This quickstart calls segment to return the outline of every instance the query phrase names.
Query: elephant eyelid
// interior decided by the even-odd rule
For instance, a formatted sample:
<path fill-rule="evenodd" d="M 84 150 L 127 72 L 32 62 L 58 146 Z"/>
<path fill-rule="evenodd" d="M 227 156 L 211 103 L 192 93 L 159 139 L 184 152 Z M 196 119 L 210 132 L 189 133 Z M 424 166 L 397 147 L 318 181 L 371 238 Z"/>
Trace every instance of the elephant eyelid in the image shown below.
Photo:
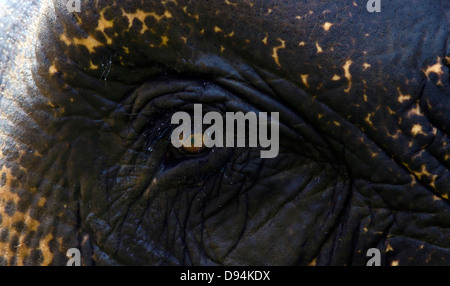
<path fill-rule="evenodd" d="M 191 133 L 186 139 L 182 138 L 182 136 L 180 133 L 180 141 L 184 144 L 179 148 L 175 148 L 182 154 L 193 155 L 200 154 L 201 154 L 208 150 L 204 143 L 204 136 L 208 136 L 205 134 L 195 133 Z M 199 142 L 197 141 L 201 141 L 201 146 L 197 147 L 195 143 Z"/>

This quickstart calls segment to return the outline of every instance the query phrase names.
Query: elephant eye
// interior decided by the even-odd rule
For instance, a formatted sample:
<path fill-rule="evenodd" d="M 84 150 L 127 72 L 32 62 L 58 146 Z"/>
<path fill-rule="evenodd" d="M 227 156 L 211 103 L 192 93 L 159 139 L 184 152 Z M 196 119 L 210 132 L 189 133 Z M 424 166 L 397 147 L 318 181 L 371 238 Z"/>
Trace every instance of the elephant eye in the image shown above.
<path fill-rule="evenodd" d="M 205 152 L 207 149 L 204 142 L 204 135 L 201 133 L 193 133 L 186 137 L 184 139 L 184 134 L 180 134 L 179 140 L 182 142 L 182 146 L 177 149 L 183 154 L 192 154 L 190 155 L 199 154 Z M 194 146 L 196 145 L 200 146 L 198 147 Z"/>

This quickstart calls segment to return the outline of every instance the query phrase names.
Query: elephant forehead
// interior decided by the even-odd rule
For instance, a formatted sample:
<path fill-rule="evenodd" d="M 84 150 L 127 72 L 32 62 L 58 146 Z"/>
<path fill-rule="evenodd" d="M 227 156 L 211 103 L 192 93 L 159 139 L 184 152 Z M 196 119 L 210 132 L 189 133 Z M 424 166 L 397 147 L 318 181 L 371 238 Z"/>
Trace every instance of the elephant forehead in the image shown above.
<path fill-rule="evenodd" d="M 410 81 L 429 74 L 437 75 L 437 82 L 442 84 L 443 70 L 439 63 L 446 59 L 438 52 L 442 47 L 442 41 L 445 37 L 439 18 L 439 5 L 438 1 L 417 2 L 406 6 L 400 1 L 391 1 L 385 5 L 382 13 L 368 13 L 365 1 L 284 1 L 169 1 L 147 1 L 142 2 L 130 1 L 105 1 L 83 4 L 81 12 L 66 13 L 67 20 L 59 39 L 68 46 L 74 46 L 91 56 L 101 54 L 104 48 L 113 49 L 123 65 L 138 61 L 136 50 L 143 57 L 181 69 L 193 62 L 202 54 L 214 54 L 226 59 L 242 58 L 247 62 L 273 71 L 313 92 L 335 89 L 337 94 L 349 94 L 358 85 L 363 86 L 363 79 L 370 84 L 387 87 L 383 82 L 395 80 L 394 92 L 400 87 L 415 84 Z M 98 61 L 92 60 L 86 68 L 101 69 Z M 427 35 L 416 36 L 426 31 L 437 36 L 438 40 L 427 39 Z M 404 93 L 389 94 L 396 100 L 405 100 Z M 426 56 L 415 52 L 416 48 L 428 50 Z M 394 73 L 390 64 L 395 61 L 397 65 Z M 361 94 L 355 101 L 363 101 L 365 97 Z M 67 9 L 62 3 L 60 9 Z M 412 5 L 416 8 L 411 14 Z M 422 69 L 416 69 L 418 63 Z"/>
<path fill-rule="evenodd" d="M 371 37 L 370 33 L 353 33 L 350 37 L 348 29 L 353 29 L 349 23 L 355 21 L 359 23 L 366 22 L 359 14 L 364 11 L 364 15 L 369 16 L 364 5 L 360 7 L 356 4 L 350 6 L 343 2 L 302 3 L 297 1 L 285 1 L 281 3 L 277 1 L 226 1 L 145 1 L 139 4 L 129 1 L 103 1 L 94 5 L 85 5 L 81 12 L 74 14 L 86 33 L 76 36 L 73 31 L 65 30 L 60 39 L 68 45 L 82 46 L 91 54 L 103 47 L 115 48 L 124 58 L 134 49 L 145 50 L 150 57 L 159 60 L 168 60 L 173 58 L 173 52 L 177 51 L 178 59 L 186 60 L 192 57 L 192 53 L 211 53 L 235 57 L 237 53 L 249 59 L 255 59 L 259 64 L 276 70 L 294 72 L 296 78 L 309 88 L 308 72 L 312 73 L 329 63 L 329 58 L 338 55 L 341 61 L 337 62 L 338 66 L 326 67 L 338 69 L 344 80 L 352 80 L 348 69 L 353 62 L 351 56 L 357 50 L 363 52 L 356 44 L 357 39 L 362 40 L 366 37 Z M 363 63 L 366 69 L 370 67 L 370 63 Z M 338 77 L 333 75 L 332 80 L 336 81 Z M 165 57 L 158 56 L 163 53 Z M 345 53 L 339 52 L 345 49 Z"/>

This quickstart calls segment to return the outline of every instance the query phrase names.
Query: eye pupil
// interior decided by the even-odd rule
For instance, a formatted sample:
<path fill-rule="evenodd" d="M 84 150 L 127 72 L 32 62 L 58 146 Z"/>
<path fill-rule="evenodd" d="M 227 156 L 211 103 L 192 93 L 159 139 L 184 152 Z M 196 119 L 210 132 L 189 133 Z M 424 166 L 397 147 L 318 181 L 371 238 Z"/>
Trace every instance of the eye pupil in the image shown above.
<path fill-rule="evenodd" d="M 182 141 L 182 146 L 180 149 L 185 152 L 191 154 L 196 154 L 200 153 L 206 149 L 204 142 L 203 134 L 199 133 L 194 133 L 184 140 L 183 134 L 180 134 L 180 141 Z M 196 142 L 198 145 L 198 142 L 202 142 L 200 147 L 196 147 L 195 144 Z"/>

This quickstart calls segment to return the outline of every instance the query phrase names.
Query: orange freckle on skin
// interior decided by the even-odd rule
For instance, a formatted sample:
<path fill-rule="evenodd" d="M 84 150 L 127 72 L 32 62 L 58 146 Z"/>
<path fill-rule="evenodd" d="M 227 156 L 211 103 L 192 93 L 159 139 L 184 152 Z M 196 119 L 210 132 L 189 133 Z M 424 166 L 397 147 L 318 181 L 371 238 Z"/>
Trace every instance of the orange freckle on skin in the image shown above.
<path fill-rule="evenodd" d="M 397 90 L 399 94 L 398 101 L 400 103 L 402 103 L 411 99 L 411 96 L 407 94 L 402 94 L 401 89 L 400 91 L 400 87 L 398 87 Z"/>
<path fill-rule="evenodd" d="M 37 205 L 40 207 L 44 207 L 45 203 L 46 203 L 46 199 L 44 198 L 40 198 Z"/>
<path fill-rule="evenodd" d="M 307 87 L 305 88 L 309 88 L 308 79 L 309 75 L 307 74 L 301 74 L 300 76 L 303 84 Z"/>
<path fill-rule="evenodd" d="M 333 27 L 333 24 L 329 22 L 325 22 L 327 23 L 323 23 L 325 24 L 322 26 L 325 31 L 329 31 L 331 27 L 332 25 Z"/>
<path fill-rule="evenodd" d="M 412 109 L 408 111 L 407 116 L 410 117 L 414 115 L 422 117 L 424 116 L 418 103 L 417 103 L 415 108 L 412 108 Z"/>
<path fill-rule="evenodd" d="M 316 266 L 316 264 L 317 258 L 315 258 L 307 265 L 310 266 Z"/>
<path fill-rule="evenodd" d="M 345 74 L 345 76 L 348 81 L 348 88 L 344 90 L 347 94 L 351 89 L 352 85 L 352 76 L 350 72 L 350 67 L 352 64 L 353 63 L 352 60 L 347 60 L 344 66 L 343 67 Z"/>
<path fill-rule="evenodd" d="M 316 44 L 317 54 L 319 54 L 323 52 L 323 50 L 317 41 Z"/>
<path fill-rule="evenodd" d="M 231 2 L 229 0 L 225 0 L 225 3 L 228 5 L 236 6 L 239 4 Z"/>
<path fill-rule="evenodd" d="M 436 189 L 436 187 L 435 183 L 438 177 L 438 175 L 434 175 L 430 173 L 429 172 L 427 169 L 425 164 L 424 163 L 421 167 L 421 171 L 416 171 L 412 169 L 411 169 L 409 165 L 405 163 L 402 164 L 413 174 L 420 180 L 424 177 L 428 178 L 431 182 L 428 184 L 434 189 Z"/>
<path fill-rule="evenodd" d="M 67 46 L 73 45 L 78 46 L 76 45 L 84 46 L 90 53 L 94 53 L 95 52 L 95 48 L 103 46 L 103 44 L 89 34 L 87 38 L 74 38 L 70 39 L 64 34 L 60 35 L 60 40 L 64 42 Z"/>
<path fill-rule="evenodd" d="M 55 64 L 51 65 L 49 69 L 49 73 L 52 74 L 58 73 L 58 71 L 55 65 L 53 65 Z"/>
<path fill-rule="evenodd" d="M 267 33 L 265 37 L 262 41 L 266 46 L 268 43 L 268 36 Z"/>
<path fill-rule="evenodd" d="M 341 78 L 339 75 L 335 74 L 332 78 L 333 81 L 339 81 Z"/>
<path fill-rule="evenodd" d="M 415 136 L 419 134 L 426 135 L 423 131 L 422 126 L 418 124 L 416 124 L 412 127 L 411 132 L 411 133 Z"/>
<path fill-rule="evenodd" d="M 363 69 L 364 71 L 370 68 L 372 66 L 370 64 L 366 63 L 363 64 Z"/>
<path fill-rule="evenodd" d="M 198 23 L 199 19 L 199 15 L 197 14 L 191 14 L 187 12 L 187 6 L 184 6 L 183 9 L 184 13 L 188 15 L 188 16 L 194 18 Z"/>
<path fill-rule="evenodd" d="M 224 37 L 233 37 L 235 33 L 233 30 L 232 32 L 231 32 Z"/>
<path fill-rule="evenodd" d="M 123 16 L 127 17 L 128 19 L 129 27 L 127 28 L 131 28 L 133 24 L 134 19 L 136 19 L 140 21 L 143 25 L 141 32 L 142 34 L 149 29 L 145 23 L 145 18 L 148 16 L 152 17 L 158 22 L 159 22 L 164 18 L 168 19 L 172 18 L 172 14 L 168 11 L 166 11 L 161 15 L 159 15 L 154 12 L 146 12 L 140 9 L 137 9 L 135 13 L 127 13 L 122 7 L 121 11 Z"/>
<path fill-rule="evenodd" d="M 444 71 L 442 70 L 443 66 L 441 62 L 441 58 L 439 56 L 437 59 L 437 63 L 431 66 L 428 66 L 426 70 L 423 71 L 426 76 L 428 79 L 429 81 L 429 77 L 431 73 L 435 73 L 438 77 L 439 79 L 437 83 L 435 84 L 442 86 L 443 86 L 442 77 L 444 75 Z"/>
<path fill-rule="evenodd" d="M 95 65 L 91 60 L 90 63 L 89 69 L 93 70 L 98 69 L 98 65 Z"/>
<path fill-rule="evenodd" d="M 168 41 L 169 43 L 169 38 L 166 36 L 161 36 L 161 45 L 159 46 L 167 46 Z"/>
<path fill-rule="evenodd" d="M 105 33 L 105 29 L 112 28 L 113 28 L 114 24 L 113 20 L 106 20 L 104 16 L 104 11 L 103 11 L 98 14 L 100 14 L 100 18 L 99 18 L 96 30 L 102 32 L 105 37 L 107 40 L 107 44 L 110 45 L 112 44 L 112 39 Z"/>
<path fill-rule="evenodd" d="M 366 117 L 365 120 L 368 124 L 372 126 L 373 125 L 373 121 L 372 123 L 371 119 L 374 114 L 373 113 L 369 113 Z"/>
<path fill-rule="evenodd" d="M 285 41 L 279 38 L 278 37 L 278 41 L 282 44 L 280 46 L 276 47 L 273 48 L 272 57 L 273 58 L 275 62 L 278 67 L 282 67 L 281 66 L 279 59 L 278 52 L 280 49 L 285 49 L 286 47 Z"/>

